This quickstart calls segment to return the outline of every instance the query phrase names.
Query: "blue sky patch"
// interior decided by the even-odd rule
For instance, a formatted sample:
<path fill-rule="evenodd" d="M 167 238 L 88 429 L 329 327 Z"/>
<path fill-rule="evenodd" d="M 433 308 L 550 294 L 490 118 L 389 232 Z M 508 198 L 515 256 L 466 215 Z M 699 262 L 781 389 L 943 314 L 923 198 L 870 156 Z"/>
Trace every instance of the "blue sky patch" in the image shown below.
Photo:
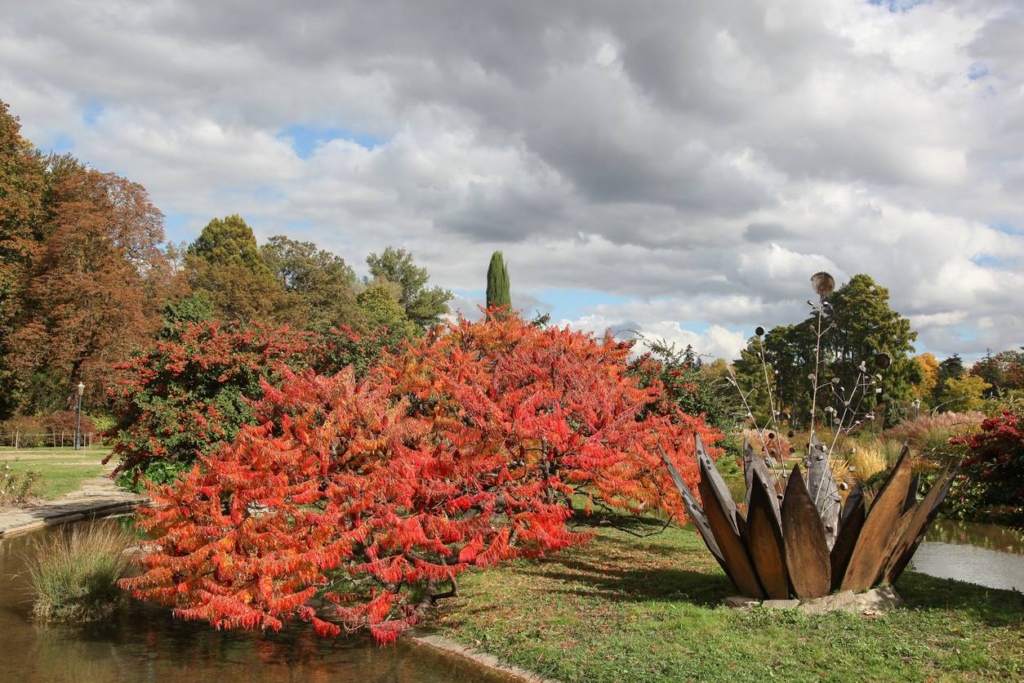
<path fill-rule="evenodd" d="M 86 102 L 82 112 L 82 118 L 85 123 L 90 126 L 94 126 L 105 111 L 104 107 L 96 100 L 90 100 Z"/>
<path fill-rule="evenodd" d="M 887 7 L 891 13 L 905 13 L 917 6 L 931 1 L 929 0 L 868 0 L 868 4 Z"/>
<path fill-rule="evenodd" d="M 297 156 L 304 160 L 308 159 L 315 153 L 316 149 L 333 140 L 341 139 L 353 142 L 367 149 L 373 149 L 381 145 L 383 141 L 375 136 L 355 133 L 338 128 L 317 128 L 304 126 L 296 124 L 282 130 L 275 136 L 281 140 L 288 140 Z"/>
<path fill-rule="evenodd" d="M 984 78 L 989 75 L 989 69 L 986 64 L 979 62 L 975 62 L 969 66 L 967 75 L 970 80 L 979 80 Z"/>

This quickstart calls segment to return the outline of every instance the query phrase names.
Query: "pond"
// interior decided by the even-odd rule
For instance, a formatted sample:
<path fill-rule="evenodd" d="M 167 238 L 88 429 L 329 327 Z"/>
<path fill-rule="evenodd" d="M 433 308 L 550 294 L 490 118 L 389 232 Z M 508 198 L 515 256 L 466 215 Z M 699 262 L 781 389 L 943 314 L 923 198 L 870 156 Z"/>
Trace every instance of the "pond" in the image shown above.
<path fill-rule="evenodd" d="M 935 577 L 955 579 L 994 588 L 1024 591 L 1024 532 L 1000 526 L 940 520 L 935 523 L 913 557 L 913 570 Z"/>
<path fill-rule="evenodd" d="M 168 611 L 137 603 L 110 622 L 84 627 L 48 626 L 30 620 L 31 600 L 24 574 L 24 555 L 31 540 L 39 535 L 0 538 L 0 680 L 22 683 L 143 683 L 193 683 L 210 680 L 219 683 L 325 683 L 357 681 L 364 683 L 454 683 L 462 682 L 507 683 L 510 679 L 462 659 L 446 656 L 432 649 L 405 642 L 385 648 L 377 647 L 368 637 L 319 639 L 308 626 L 287 627 L 276 634 L 215 631 L 205 624 L 173 620 Z M 59 529 L 39 533 L 60 533 Z"/>

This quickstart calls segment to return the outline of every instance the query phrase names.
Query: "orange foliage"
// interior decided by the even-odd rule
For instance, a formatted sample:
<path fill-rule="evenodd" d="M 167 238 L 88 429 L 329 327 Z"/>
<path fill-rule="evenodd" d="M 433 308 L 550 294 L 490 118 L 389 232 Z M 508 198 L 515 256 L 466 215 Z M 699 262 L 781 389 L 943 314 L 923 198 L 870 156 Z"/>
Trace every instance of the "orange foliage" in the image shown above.
<path fill-rule="evenodd" d="M 367 627 L 379 642 L 392 642 L 444 586 L 470 566 L 486 567 L 510 558 L 539 555 L 586 541 L 588 535 L 569 529 L 569 497 L 578 494 L 636 511 L 658 507 L 682 519 L 681 504 L 660 462 L 659 442 L 694 486 L 693 433 L 713 444 L 719 435 L 664 401 L 657 386 L 641 388 L 625 374 L 630 346 L 562 329 L 541 330 L 513 317 L 470 323 L 463 320 L 439 329 L 406 353 L 382 363 L 367 381 L 357 382 L 351 369 L 329 378 L 310 373 L 286 376 L 282 390 L 267 386 L 257 410 L 260 426 L 244 427 L 235 441 L 213 457 L 206 457 L 176 485 L 153 490 L 158 506 L 144 513 L 144 527 L 154 535 L 158 549 L 143 559 L 145 573 L 124 583 L 136 596 L 172 605 L 181 618 L 207 620 L 219 628 L 278 628 L 289 619 L 309 620 L 323 636 L 339 632 L 337 625 L 321 620 L 307 602 L 316 595 L 334 604 L 332 611 L 347 629 Z"/>

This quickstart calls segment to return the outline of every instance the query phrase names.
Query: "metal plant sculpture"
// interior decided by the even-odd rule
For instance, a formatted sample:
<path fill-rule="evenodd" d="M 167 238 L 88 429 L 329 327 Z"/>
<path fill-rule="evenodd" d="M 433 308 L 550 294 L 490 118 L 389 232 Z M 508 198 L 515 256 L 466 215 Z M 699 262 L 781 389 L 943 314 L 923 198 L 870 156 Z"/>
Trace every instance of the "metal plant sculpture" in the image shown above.
<path fill-rule="evenodd" d="M 893 470 L 869 503 L 859 482 L 842 501 L 829 457 L 839 433 L 860 425 L 856 411 L 864 394 L 872 390 L 874 382 L 862 363 L 856 389 L 839 397 L 843 412 L 830 447 L 821 443 L 815 435 L 814 418 L 819 388 L 839 391 L 832 382 L 819 382 L 823 311 L 835 282 L 828 273 L 818 273 L 811 279 L 821 302 L 815 307 L 818 315 L 815 373 L 809 376 L 813 383 L 812 414 L 806 481 L 798 463 L 788 474 L 772 458 L 756 455 L 749 443 L 744 443 L 744 471 L 746 482 L 745 516 L 736 506 L 725 483 L 698 437 L 696 450 L 700 476 L 700 503 L 663 452 L 662 458 L 685 503 L 686 509 L 713 556 L 742 595 L 757 599 L 817 598 L 836 591 L 861 591 L 894 582 L 905 569 L 949 491 L 958 468 L 945 468 L 925 496 L 918 500 L 920 478 L 912 473 L 912 459 L 905 444 Z M 887 356 L 876 359 L 878 367 L 887 366 Z M 773 404 L 770 408 L 773 421 L 777 414 Z"/>

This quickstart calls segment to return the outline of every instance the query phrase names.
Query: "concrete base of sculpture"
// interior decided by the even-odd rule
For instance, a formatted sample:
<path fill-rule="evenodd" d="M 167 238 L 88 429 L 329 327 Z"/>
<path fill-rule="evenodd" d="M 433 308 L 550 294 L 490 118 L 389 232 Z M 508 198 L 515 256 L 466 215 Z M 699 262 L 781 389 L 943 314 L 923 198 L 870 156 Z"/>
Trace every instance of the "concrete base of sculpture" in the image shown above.
<path fill-rule="evenodd" d="M 887 613 L 900 605 L 902 600 L 891 586 L 881 586 L 859 594 L 852 591 L 843 591 L 818 598 L 806 600 L 759 600 L 743 596 L 731 596 L 724 601 L 727 606 L 735 608 L 750 608 L 759 606 L 770 609 L 795 609 L 806 615 L 820 615 L 838 611 L 843 611 L 865 616 L 876 616 Z"/>

